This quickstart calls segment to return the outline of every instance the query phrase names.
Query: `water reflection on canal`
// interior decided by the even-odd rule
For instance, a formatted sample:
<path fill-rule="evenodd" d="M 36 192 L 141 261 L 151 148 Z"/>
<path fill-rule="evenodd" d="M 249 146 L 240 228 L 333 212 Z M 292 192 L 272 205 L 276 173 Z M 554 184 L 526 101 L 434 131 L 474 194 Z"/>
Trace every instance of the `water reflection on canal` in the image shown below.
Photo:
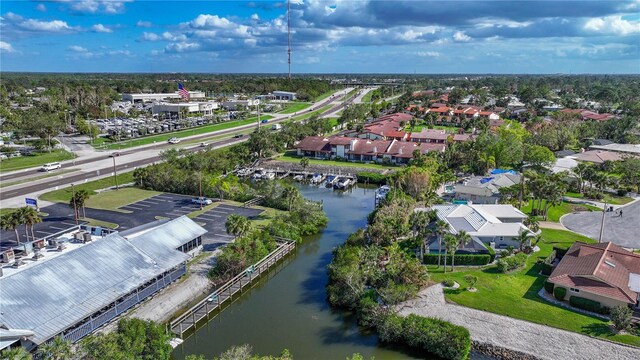
<path fill-rule="evenodd" d="M 175 350 L 173 356 L 179 360 L 190 354 L 203 354 L 208 358 L 216 356 L 233 345 L 251 344 L 255 353 L 265 355 L 277 355 L 286 347 L 296 359 L 342 359 L 356 352 L 364 355 L 366 359 L 374 356 L 376 360 L 424 358 L 424 355 L 410 354 L 405 351 L 380 346 L 376 335 L 364 332 L 356 325 L 355 318 L 344 312 L 332 309 L 326 300 L 327 266 L 331 260 L 333 248 L 344 242 L 348 235 L 366 224 L 366 216 L 374 207 L 374 189 L 356 188 L 347 192 L 339 192 L 328 189 L 301 185 L 300 190 L 306 198 L 323 202 L 329 221 L 328 227 L 319 235 L 306 238 L 286 267 L 268 279 L 264 279 L 214 319 L 200 328 Z"/>

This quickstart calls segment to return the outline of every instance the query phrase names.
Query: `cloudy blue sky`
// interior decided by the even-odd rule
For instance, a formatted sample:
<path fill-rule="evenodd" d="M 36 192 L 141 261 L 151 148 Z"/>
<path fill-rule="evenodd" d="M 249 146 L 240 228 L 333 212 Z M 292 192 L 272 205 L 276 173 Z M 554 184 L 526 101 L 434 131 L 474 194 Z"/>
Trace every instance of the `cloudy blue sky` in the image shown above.
<path fill-rule="evenodd" d="M 640 0 L 622 1 L 350 1 L 291 0 L 291 13 L 294 73 L 634 73 L 640 73 Z M 118 72 L 286 72 L 286 1 L 119 1 L 95 0 L 1 1 L 0 8 L 0 70 L 7 71 Z"/>

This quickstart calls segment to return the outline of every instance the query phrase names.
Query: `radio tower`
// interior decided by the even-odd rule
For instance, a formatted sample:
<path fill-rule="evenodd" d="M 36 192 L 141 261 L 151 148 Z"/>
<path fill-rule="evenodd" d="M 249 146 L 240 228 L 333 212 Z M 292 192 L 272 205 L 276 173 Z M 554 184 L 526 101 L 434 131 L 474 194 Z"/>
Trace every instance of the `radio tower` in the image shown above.
<path fill-rule="evenodd" d="M 291 80 L 291 43 L 290 14 L 290 0 L 288 0 L 287 3 L 287 21 L 288 41 L 288 79 Z"/>

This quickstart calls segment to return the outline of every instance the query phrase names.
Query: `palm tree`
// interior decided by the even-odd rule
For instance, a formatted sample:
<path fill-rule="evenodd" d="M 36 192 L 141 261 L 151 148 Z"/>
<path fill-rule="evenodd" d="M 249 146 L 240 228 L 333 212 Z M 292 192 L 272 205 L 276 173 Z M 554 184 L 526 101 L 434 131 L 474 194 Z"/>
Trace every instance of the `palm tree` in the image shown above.
<path fill-rule="evenodd" d="M 456 249 L 458 245 L 458 241 L 456 237 L 454 235 L 450 234 L 445 234 L 444 237 L 445 252 L 444 263 L 444 271 L 446 274 L 447 264 L 447 257 L 450 252 L 452 256 L 452 261 L 455 254 Z"/>
<path fill-rule="evenodd" d="M 530 238 L 531 232 L 527 230 L 523 230 L 525 231 L 521 231 L 516 239 L 519 243 L 519 250 L 522 251 L 524 250 L 525 244 L 530 241 Z"/>
<path fill-rule="evenodd" d="M 22 346 L 11 349 L 7 348 L 0 352 L 0 358 L 4 359 L 19 360 L 31 360 L 33 356 L 22 347 L 20 347 Z"/>
<path fill-rule="evenodd" d="M 234 235 L 234 239 L 245 234 L 250 230 L 251 226 L 250 221 L 245 217 L 240 215 L 234 214 L 230 214 L 225 222 L 225 226 L 227 230 L 227 233 Z"/>
<path fill-rule="evenodd" d="M 310 160 L 306 157 L 304 157 L 300 160 L 300 164 L 302 167 L 304 172 L 306 169 L 309 165 Z"/>
<path fill-rule="evenodd" d="M 524 220 L 524 225 L 528 227 L 532 232 L 538 232 L 539 228 L 539 221 L 537 217 L 535 216 L 529 215 L 527 219 Z"/>
<path fill-rule="evenodd" d="M 282 196 L 287 202 L 288 206 L 288 210 L 291 211 L 293 205 L 301 196 L 299 190 L 292 186 L 286 186 L 283 191 Z"/>
<path fill-rule="evenodd" d="M 77 202 L 78 208 L 82 207 L 83 214 L 83 218 L 86 218 L 86 213 L 85 208 L 86 200 L 88 200 L 90 196 L 90 194 L 87 190 L 83 189 L 80 189 L 79 191 L 75 193 L 77 200 Z"/>
<path fill-rule="evenodd" d="M 27 220 L 26 218 L 28 215 L 29 211 L 29 207 L 24 207 L 20 208 L 12 214 L 16 217 L 16 221 L 18 221 L 20 225 L 24 225 L 25 227 L 25 233 L 26 241 L 29 241 L 29 237 Z"/>
<path fill-rule="evenodd" d="M 442 244 L 443 236 L 448 233 L 449 227 L 448 223 L 442 220 L 438 220 L 435 225 L 436 229 L 435 230 L 438 237 L 439 244 L 438 247 L 438 268 L 441 264 Z"/>
<path fill-rule="evenodd" d="M 8 215 L 6 215 L 7 219 L 7 228 L 12 230 L 15 232 L 16 236 L 17 245 L 20 245 L 20 240 L 19 236 L 18 227 L 22 224 L 20 215 L 18 211 L 14 211 L 14 212 Z"/>
<path fill-rule="evenodd" d="M 571 170 L 578 180 L 578 192 L 581 193 L 583 192 L 583 188 L 585 177 L 591 166 L 587 163 L 583 162 L 580 162 Z"/>
<path fill-rule="evenodd" d="M 67 360 L 72 358 L 73 354 L 70 342 L 66 340 L 63 340 L 61 336 L 57 336 L 52 340 L 46 343 L 40 345 L 38 349 L 38 355 L 44 359 L 53 360 Z"/>
<path fill-rule="evenodd" d="M 39 215 L 37 211 L 34 208 L 30 207 L 24 207 L 22 208 L 21 209 L 22 213 L 21 214 L 26 226 L 29 226 L 31 229 L 31 234 L 32 240 L 35 240 L 34 228 L 34 224 L 42 222 L 42 220 Z"/>
<path fill-rule="evenodd" d="M 469 234 L 462 230 L 455 235 L 455 238 L 457 242 L 455 246 L 454 251 L 452 254 L 452 271 L 454 270 L 455 260 L 455 252 L 461 245 L 465 245 L 469 244 L 472 240 L 472 238 Z"/>
<path fill-rule="evenodd" d="M 410 219 L 410 223 L 414 233 L 416 237 L 420 238 L 420 247 L 421 259 L 423 259 L 425 244 L 426 234 L 426 230 L 431 218 L 429 213 L 424 211 L 416 211 L 412 213 Z"/>

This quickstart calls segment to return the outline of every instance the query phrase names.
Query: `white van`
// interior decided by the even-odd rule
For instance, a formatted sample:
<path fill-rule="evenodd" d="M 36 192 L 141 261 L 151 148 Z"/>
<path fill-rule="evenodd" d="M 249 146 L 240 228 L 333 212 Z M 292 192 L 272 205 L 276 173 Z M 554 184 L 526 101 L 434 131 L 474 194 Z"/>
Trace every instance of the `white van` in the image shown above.
<path fill-rule="evenodd" d="M 43 171 L 48 171 L 55 170 L 61 168 L 61 164 L 58 162 L 55 162 L 51 163 L 47 163 L 42 166 L 40 170 Z"/>

